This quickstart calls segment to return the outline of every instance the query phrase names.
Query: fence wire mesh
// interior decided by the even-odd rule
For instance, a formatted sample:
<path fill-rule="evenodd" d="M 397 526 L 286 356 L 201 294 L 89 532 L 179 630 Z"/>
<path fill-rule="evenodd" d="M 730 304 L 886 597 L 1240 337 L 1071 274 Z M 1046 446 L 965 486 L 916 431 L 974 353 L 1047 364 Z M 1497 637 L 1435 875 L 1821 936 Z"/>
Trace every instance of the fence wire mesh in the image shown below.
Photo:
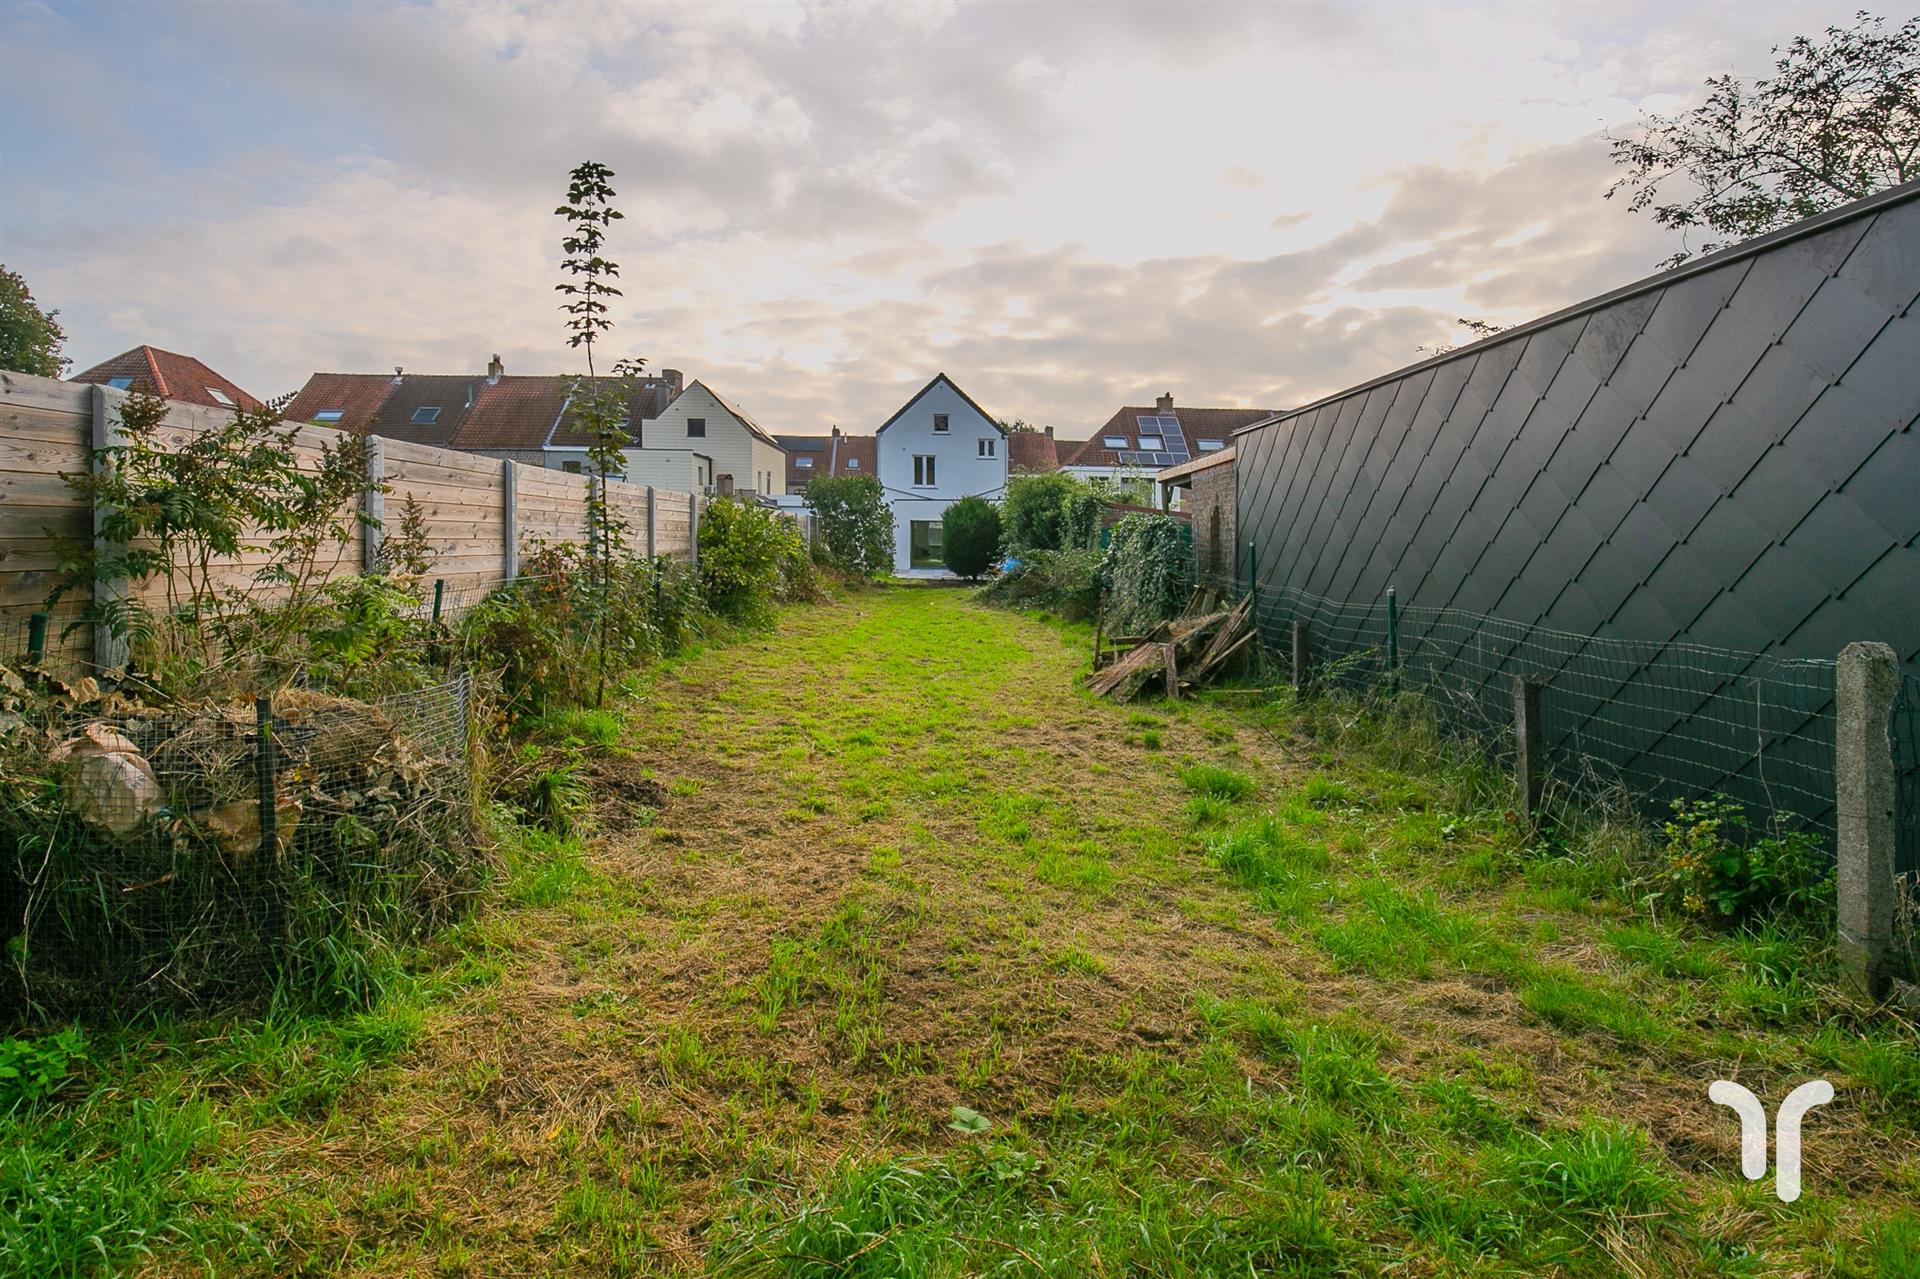
<path fill-rule="evenodd" d="M 367 701 L 290 688 L 264 704 L 238 703 L 166 712 L 105 703 L 13 729 L 0 790 L 0 906 L 6 958 L 0 1000 L 6 1014 L 131 1013 L 154 1006 L 213 1006 L 258 996 L 279 983 L 297 986 L 301 995 L 351 994 L 369 980 L 369 956 L 444 922 L 480 883 L 473 843 L 468 736 L 470 681 L 464 675 L 437 685 Z"/>
<path fill-rule="evenodd" d="M 1835 827 L 1835 663 L 1686 644 L 1655 643 L 1559 632 L 1454 609 L 1390 606 L 1385 598 L 1364 602 L 1333 600 L 1298 590 L 1260 586 L 1255 592 L 1255 615 L 1262 648 L 1285 663 L 1291 651 L 1293 622 L 1306 622 L 1314 680 L 1359 691 L 1379 688 L 1389 680 L 1432 699 L 1455 726 L 1484 742 L 1497 755 L 1511 755 L 1515 676 L 1541 685 L 1549 767 L 1571 787 L 1619 784 L 1654 816 L 1665 816 L 1669 801 L 1719 793 L 1742 802 L 1754 815 L 1816 832 L 1831 846 Z M 1907 675 L 1889 725 L 1898 789 L 1897 860 L 1902 873 L 1920 872 L 1920 679 Z M 1206 580 L 1235 598 L 1249 589 L 1244 575 L 1218 572 Z"/>

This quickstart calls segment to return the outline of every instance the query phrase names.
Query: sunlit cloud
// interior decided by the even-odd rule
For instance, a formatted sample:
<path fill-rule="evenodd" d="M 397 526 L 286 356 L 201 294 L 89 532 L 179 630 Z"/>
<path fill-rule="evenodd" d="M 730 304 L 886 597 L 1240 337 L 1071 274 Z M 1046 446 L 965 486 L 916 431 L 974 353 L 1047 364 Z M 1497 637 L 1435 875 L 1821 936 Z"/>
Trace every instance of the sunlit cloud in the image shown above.
<path fill-rule="evenodd" d="M 1400 366 L 1423 344 L 1457 340 L 1457 315 L 1516 322 L 1644 275 L 1669 247 L 1646 221 L 1601 198 L 1611 175 L 1601 130 L 1685 101 L 1709 73 L 1763 65 L 1770 44 L 1844 16 L 1845 4 L 1754 8 L 1734 31 L 1720 9 L 1156 5 L 86 6 L 15 4 L 0 11 L 0 252 L 64 318 L 82 364 L 144 341 L 197 354 L 261 395 L 292 389 L 314 370 L 478 370 L 496 350 L 517 373 L 570 369 L 554 302 L 560 232 L 552 213 L 571 163 L 593 157 L 614 166 L 623 210 L 612 251 L 625 267 L 615 346 L 714 382 L 777 431 L 871 430 L 932 372 L 945 369 L 993 411 L 1085 434 L 1119 405 L 1171 388 L 1181 402 L 1285 407 Z"/>

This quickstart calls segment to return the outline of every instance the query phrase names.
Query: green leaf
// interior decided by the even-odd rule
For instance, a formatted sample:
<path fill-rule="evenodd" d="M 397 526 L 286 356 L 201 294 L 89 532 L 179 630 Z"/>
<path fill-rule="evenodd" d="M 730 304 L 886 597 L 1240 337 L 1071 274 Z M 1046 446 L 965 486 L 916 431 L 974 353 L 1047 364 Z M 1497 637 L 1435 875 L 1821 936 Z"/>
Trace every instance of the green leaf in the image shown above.
<path fill-rule="evenodd" d="M 985 1116 L 967 1107 L 957 1105 L 952 1108 L 952 1120 L 949 1125 L 953 1130 L 971 1135 L 977 1135 L 986 1132 L 991 1126 L 990 1121 Z"/>

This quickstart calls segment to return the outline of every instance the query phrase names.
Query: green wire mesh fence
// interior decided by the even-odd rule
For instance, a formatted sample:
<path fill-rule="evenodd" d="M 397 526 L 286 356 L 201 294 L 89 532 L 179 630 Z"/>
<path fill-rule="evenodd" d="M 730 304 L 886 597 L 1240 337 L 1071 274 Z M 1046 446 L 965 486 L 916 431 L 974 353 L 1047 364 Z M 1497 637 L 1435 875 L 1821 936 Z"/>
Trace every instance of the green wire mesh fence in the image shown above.
<path fill-rule="evenodd" d="M 1670 801 L 1723 793 L 1756 814 L 1819 833 L 1831 849 L 1835 828 L 1835 660 L 1790 658 L 1692 644 L 1656 643 L 1555 631 L 1459 610 L 1399 605 L 1389 594 L 1372 601 L 1333 600 L 1290 588 L 1250 584 L 1248 563 L 1237 572 L 1210 575 L 1209 584 L 1233 598 L 1252 590 L 1261 647 L 1284 662 L 1291 652 L 1294 623 L 1305 622 L 1315 682 L 1360 691 L 1392 684 L 1431 699 L 1452 725 L 1482 741 L 1498 756 L 1512 752 L 1515 676 L 1540 685 L 1548 764 L 1555 777 L 1577 789 L 1618 783 L 1655 817 L 1665 816 Z M 1920 872 L 1920 679 L 1905 674 L 1889 727 L 1897 780 L 1897 870 Z"/>
<path fill-rule="evenodd" d="M 0 1017 L 109 1011 L 126 1016 L 154 1006 L 216 1006 L 287 984 L 301 997 L 355 997 L 373 979 L 371 966 L 382 951 L 444 923 L 478 886 L 467 741 L 471 684 L 464 674 L 431 687 L 365 700 L 290 688 L 266 698 L 171 711 L 132 706 L 110 697 L 13 731 L 6 762 L 16 773 L 0 789 L 0 928 L 6 952 L 0 971 Z"/>

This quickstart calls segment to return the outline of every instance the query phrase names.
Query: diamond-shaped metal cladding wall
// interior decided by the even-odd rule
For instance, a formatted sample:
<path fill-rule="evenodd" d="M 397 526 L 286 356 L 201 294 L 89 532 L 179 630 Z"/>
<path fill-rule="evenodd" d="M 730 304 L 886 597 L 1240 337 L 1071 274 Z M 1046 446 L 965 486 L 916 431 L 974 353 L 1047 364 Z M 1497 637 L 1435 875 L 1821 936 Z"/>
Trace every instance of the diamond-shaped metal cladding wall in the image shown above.
<path fill-rule="evenodd" d="M 1235 440 L 1241 567 L 1256 574 L 1269 644 L 1298 616 L 1327 626 L 1322 650 L 1364 644 L 1390 584 L 1408 617 L 1403 649 L 1495 723 L 1515 671 L 1546 678 L 1549 731 L 1563 764 L 1580 757 L 1625 775 L 1652 799 L 1722 789 L 1758 808 L 1831 823 L 1831 790 L 1814 776 L 1831 765 L 1831 661 L 1850 640 L 1882 640 L 1897 649 L 1909 681 L 1920 680 L 1920 255 L 1920 182 L 1809 220 L 1250 428 Z M 1920 814 L 1902 811 L 1902 865 L 1920 866 Z M 1920 794 L 1912 743 L 1901 742 L 1902 796 Z M 1800 770 L 1787 795 L 1769 771 Z"/>

